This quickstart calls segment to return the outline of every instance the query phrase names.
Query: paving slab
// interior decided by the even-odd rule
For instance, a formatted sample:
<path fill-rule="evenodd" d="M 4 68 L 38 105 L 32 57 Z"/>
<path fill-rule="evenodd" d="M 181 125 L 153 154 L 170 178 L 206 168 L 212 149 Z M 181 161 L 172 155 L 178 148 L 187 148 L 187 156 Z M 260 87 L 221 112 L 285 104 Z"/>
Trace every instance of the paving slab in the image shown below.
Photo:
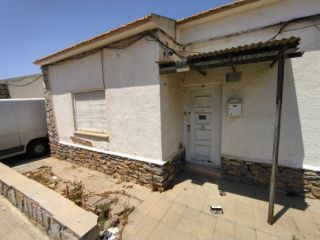
<path fill-rule="evenodd" d="M 298 197 L 291 197 L 277 192 L 275 210 L 276 222 L 272 226 L 267 223 L 268 199 L 268 189 L 239 183 L 213 179 L 206 176 L 200 176 L 193 173 L 184 172 L 177 179 L 173 188 L 162 193 L 155 192 L 135 184 L 132 188 L 125 190 L 131 195 L 139 199 L 139 202 L 135 204 L 135 210 L 129 217 L 129 223 L 124 227 L 123 240 L 164 239 L 181 239 L 185 240 L 192 239 L 197 240 L 202 239 L 233 239 L 260 240 L 264 239 L 291 240 L 295 238 L 300 240 L 313 239 L 320 239 L 320 201 Z M 19 171 L 29 171 L 43 165 L 52 167 L 53 171 L 59 176 L 67 178 L 71 181 L 75 179 L 83 181 L 84 185 L 98 191 L 104 191 L 108 189 L 123 189 L 123 184 L 117 184 L 115 179 L 100 173 L 74 165 L 68 162 L 51 158 L 47 158 L 34 162 L 18 165 L 14 168 Z M 221 204 L 224 210 L 223 215 L 213 215 L 208 207 L 212 204 Z"/>
<path fill-rule="evenodd" d="M 34 239 L 41 240 L 49 240 L 48 236 L 34 225 L 26 216 L 17 209 L 6 199 L 0 195 L 0 239 L 3 240 L 34 240 Z"/>

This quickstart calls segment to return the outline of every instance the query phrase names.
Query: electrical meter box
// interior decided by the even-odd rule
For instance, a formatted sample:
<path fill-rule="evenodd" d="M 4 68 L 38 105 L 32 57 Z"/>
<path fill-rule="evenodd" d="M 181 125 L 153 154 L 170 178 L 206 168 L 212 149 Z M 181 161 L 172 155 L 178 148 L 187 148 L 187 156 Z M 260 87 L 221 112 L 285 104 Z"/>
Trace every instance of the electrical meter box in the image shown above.
<path fill-rule="evenodd" d="M 233 99 L 228 101 L 228 107 L 227 111 L 228 117 L 240 117 L 241 115 L 241 109 L 242 105 L 240 100 L 238 99 Z"/>

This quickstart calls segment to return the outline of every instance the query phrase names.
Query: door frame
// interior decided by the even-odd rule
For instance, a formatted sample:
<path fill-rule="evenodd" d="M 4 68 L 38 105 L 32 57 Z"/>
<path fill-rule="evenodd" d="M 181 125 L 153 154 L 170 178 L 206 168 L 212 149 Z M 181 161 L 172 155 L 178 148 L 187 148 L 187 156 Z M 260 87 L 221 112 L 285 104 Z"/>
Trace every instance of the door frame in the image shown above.
<path fill-rule="evenodd" d="M 220 167 L 221 165 L 221 148 L 222 126 L 222 90 L 222 84 L 220 83 L 216 83 L 212 84 L 206 84 L 192 85 L 188 86 L 188 85 L 184 86 L 184 113 L 183 132 L 186 154 L 186 162 L 195 164 L 200 165 L 214 167 Z M 219 96 L 217 96 L 218 101 L 218 108 L 217 112 L 220 116 L 217 116 L 217 129 L 215 137 L 217 138 L 218 146 L 216 147 L 217 155 L 216 153 L 217 158 L 215 162 L 217 164 L 205 162 L 190 161 L 190 149 L 189 144 L 191 144 L 190 136 L 191 136 L 188 132 L 188 110 L 190 106 L 188 106 L 188 98 L 190 97 L 190 93 L 199 90 L 197 91 L 204 90 L 213 90 L 211 91 L 218 90 L 219 92 Z"/>

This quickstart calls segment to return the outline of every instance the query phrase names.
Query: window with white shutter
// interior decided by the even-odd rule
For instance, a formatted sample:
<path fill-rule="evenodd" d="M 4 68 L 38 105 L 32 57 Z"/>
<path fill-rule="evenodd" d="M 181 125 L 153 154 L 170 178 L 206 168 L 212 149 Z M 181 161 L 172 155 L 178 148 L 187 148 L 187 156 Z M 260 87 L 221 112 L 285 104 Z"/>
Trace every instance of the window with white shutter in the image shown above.
<path fill-rule="evenodd" d="M 105 133 L 107 129 L 106 112 L 106 107 L 105 90 L 98 90 L 96 91 L 84 92 L 78 93 L 74 93 L 74 108 L 75 116 L 76 130 L 81 131 L 85 131 L 101 133 Z"/>

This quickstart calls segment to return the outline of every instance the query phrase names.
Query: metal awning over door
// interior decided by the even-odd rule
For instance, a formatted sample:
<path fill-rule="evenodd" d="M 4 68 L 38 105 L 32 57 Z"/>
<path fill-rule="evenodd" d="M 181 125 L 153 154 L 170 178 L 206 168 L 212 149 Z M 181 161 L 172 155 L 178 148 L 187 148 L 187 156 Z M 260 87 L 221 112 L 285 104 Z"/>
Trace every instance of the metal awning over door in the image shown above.
<path fill-rule="evenodd" d="M 284 54 L 286 58 L 301 57 L 302 53 L 298 51 L 298 46 L 301 38 L 291 37 L 289 38 L 284 38 L 280 40 L 273 40 L 265 42 L 260 42 L 214 51 L 209 52 L 190 55 L 183 60 L 177 61 L 165 61 L 159 62 L 159 68 L 160 74 L 179 72 L 179 69 L 187 67 L 198 69 L 222 67 L 243 64 L 262 62 L 269 61 L 276 61 L 278 56 L 280 52 Z"/>

